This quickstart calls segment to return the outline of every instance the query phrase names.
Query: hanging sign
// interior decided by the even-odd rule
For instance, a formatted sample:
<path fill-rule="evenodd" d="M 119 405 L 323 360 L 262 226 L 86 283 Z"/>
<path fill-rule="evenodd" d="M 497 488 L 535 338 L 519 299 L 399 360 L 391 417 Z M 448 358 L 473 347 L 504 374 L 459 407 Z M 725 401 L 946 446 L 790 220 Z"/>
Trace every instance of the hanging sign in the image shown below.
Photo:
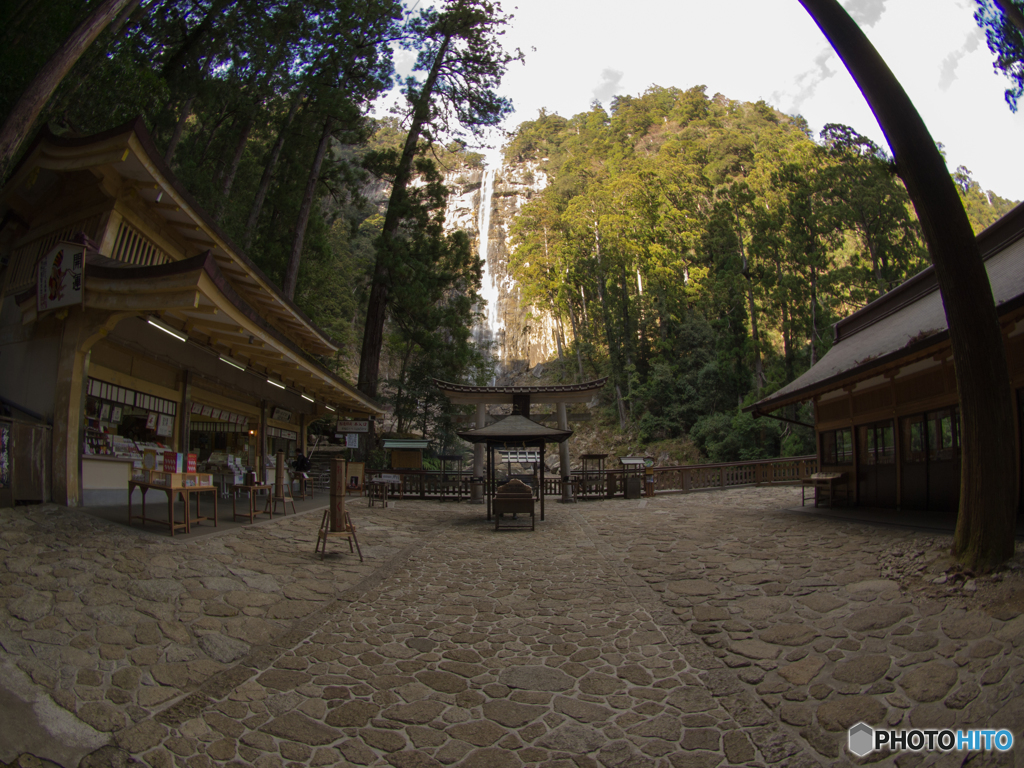
<path fill-rule="evenodd" d="M 291 418 L 291 412 L 280 407 L 275 407 L 271 413 L 271 418 L 279 421 L 290 422 Z"/>
<path fill-rule="evenodd" d="M 369 420 L 340 420 L 337 422 L 336 433 L 369 433 Z"/>
<path fill-rule="evenodd" d="M 84 301 L 84 268 L 85 246 L 71 243 L 59 243 L 46 255 L 40 259 L 37 268 L 37 312 L 80 304 Z"/>
<path fill-rule="evenodd" d="M 355 433 L 345 434 L 345 448 L 358 449 L 359 445 L 359 435 Z"/>

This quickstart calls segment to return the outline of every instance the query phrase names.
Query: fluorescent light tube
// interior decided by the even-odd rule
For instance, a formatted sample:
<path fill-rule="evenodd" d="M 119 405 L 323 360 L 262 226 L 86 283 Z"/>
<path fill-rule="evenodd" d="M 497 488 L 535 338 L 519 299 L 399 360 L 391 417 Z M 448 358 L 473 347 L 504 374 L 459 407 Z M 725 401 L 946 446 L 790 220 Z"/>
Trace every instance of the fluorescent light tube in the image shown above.
<path fill-rule="evenodd" d="M 332 412 L 335 412 L 336 409 L 330 406 L 325 404 L 325 408 Z"/>
<path fill-rule="evenodd" d="M 275 380 L 268 378 L 267 382 L 272 385 L 279 388 L 284 389 L 286 388 L 285 384 Z"/>
<path fill-rule="evenodd" d="M 242 371 L 246 371 L 246 366 L 240 362 L 228 356 L 224 355 L 220 355 L 219 360 L 229 365 Z"/>
<path fill-rule="evenodd" d="M 313 398 L 304 393 L 301 393 L 301 397 L 306 400 L 312 403 L 314 400 Z"/>
<path fill-rule="evenodd" d="M 149 317 L 148 322 L 149 324 L 170 335 L 183 342 L 188 340 L 186 335 L 154 317 Z"/>

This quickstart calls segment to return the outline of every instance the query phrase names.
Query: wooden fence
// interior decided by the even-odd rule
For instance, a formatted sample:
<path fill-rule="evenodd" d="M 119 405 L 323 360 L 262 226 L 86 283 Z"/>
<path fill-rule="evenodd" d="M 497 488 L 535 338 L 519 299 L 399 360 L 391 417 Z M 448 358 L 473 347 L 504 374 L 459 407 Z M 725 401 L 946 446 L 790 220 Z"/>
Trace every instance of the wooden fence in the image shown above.
<path fill-rule="evenodd" d="M 683 493 L 746 486 L 796 484 L 817 470 L 816 456 L 807 456 L 738 462 L 662 467 L 654 467 L 645 479 L 645 495 L 668 493 Z M 367 477 L 382 473 L 400 476 L 398 494 L 415 498 L 452 499 L 470 497 L 471 475 L 465 471 L 461 474 L 424 470 L 367 470 Z M 592 472 L 585 478 L 579 473 L 574 473 L 573 478 L 578 498 L 610 498 L 623 495 L 623 469 L 611 469 L 604 472 L 603 483 Z M 562 492 L 562 479 L 556 475 L 544 477 L 544 492 L 545 496 L 560 496 Z"/>

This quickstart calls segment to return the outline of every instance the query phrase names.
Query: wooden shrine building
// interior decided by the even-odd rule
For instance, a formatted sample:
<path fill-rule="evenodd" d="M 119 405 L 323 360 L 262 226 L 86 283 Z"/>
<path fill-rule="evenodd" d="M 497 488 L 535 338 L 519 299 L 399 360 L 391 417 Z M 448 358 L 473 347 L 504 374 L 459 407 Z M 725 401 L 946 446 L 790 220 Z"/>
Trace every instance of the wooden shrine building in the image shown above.
<path fill-rule="evenodd" d="M 852 500 L 863 506 L 955 512 L 959 504 L 960 466 L 960 423 L 957 392 L 947 323 L 933 267 L 929 267 L 834 326 L 834 346 L 810 370 L 780 390 L 746 409 L 759 416 L 808 399 L 814 403 L 818 466 L 821 472 L 842 473 Z M 1024 425 L 1024 203 L 979 234 L 977 240 L 992 287 L 1005 345 L 1017 419 L 1017 465 L 1020 474 Z"/>
<path fill-rule="evenodd" d="M 592 381 L 569 385 L 509 386 L 480 386 L 464 385 L 435 380 L 435 385 L 454 404 L 472 404 L 476 406 L 476 429 L 480 430 L 487 426 L 487 404 L 512 404 L 512 414 L 530 418 L 532 404 L 556 404 L 557 429 L 563 431 L 569 430 L 567 405 L 571 403 L 585 403 L 591 401 L 608 381 L 606 377 Z M 484 442 L 477 442 L 474 451 L 472 502 L 483 503 L 484 457 Z M 569 501 L 571 497 L 570 472 L 570 459 L 567 439 L 559 441 L 560 472 L 562 483 L 562 501 Z"/>
<path fill-rule="evenodd" d="M 305 443 L 307 425 L 317 417 L 372 418 L 383 410 L 317 361 L 336 354 L 340 347 L 304 315 L 219 229 L 176 180 L 140 120 L 87 138 L 61 138 L 43 131 L 0 192 L 0 296 L 0 397 L 52 423 L 50 499 L 63 505 L 126 502 L 127 480 L 143 446 L 198 455 L 200 464 L 221 465 L 228 474 L 250 466 L 263 478 L 278 449 L 290 459 Z"/>

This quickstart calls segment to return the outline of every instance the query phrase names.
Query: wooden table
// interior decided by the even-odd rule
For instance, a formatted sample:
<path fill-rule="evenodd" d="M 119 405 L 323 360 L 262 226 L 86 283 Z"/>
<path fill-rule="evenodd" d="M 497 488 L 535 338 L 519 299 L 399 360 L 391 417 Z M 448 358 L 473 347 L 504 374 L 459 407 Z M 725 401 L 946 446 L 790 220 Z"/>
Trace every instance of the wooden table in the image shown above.
<path fill-rule="evenodd" d="M 143 525 L 150 522 L 168 526 L 170 530 L 170 536 L 174 535 L 175 531 L 180 529 L 188 533 L 190 529 L 188 498 L 184 497 L 185 504 L 184 521 L 179 523 L 175 521 L 174 510 L 174 503 L 177 493 L 186 489 L 172 488 L 167 486 L 150 484 L 129 479 L 128 486 L 129 526 L 134 519 L 140 519 Z M 146 493 L 151 489 L 159 490 L 166 493 L 168 501 L 168 517 L 167 521 L 156 519 L 146 519 L 145 504 Z M 132 494 L 135 487 L 141 491 L 142 499 L 142 513 L 138 517 L 132 514 Z"/>
<path fill-rule="evenodd" d="M 211 485 L 207 486 L 193 486 L 174 489 L 181 492 L 185 501 L 185 514 L 188 521 L 188 527 L 187 532 L 190 532 L 192 522 L 197 524 L 203 521 L 212 520 L 214 527 L 218 527 L 217 512 L 217 501 L 219 490 L 216 486 Z M 212 517 L 200 515 L 200 508 L 201 494 L 208 493 L 212 494 L 213 502 L 213 513 Z M 196 515 L 193 519 L 191 516 L 191 497 L 195 494 L 195 507 Z"/>
<path fill-rule="evenodd" d="M 255 515 L 259 514 L 268 513 L 272 519 L 272 511 L 270 503 L 270 492 L 273 486 L 269 484 L 246 485 L 233 485 L 231 491 L 232 501 L 233 521 L 240 516 L 244 517 L 248 516 L 250 524 L 254 521 Z M 236 506 L 237 492 L 240 490 L 244 490 L 249 492 L 249 511 L 247 516 L 244 512 L 240 515 L 237 512 Z M 256 512 L 255 501 L 257 491 L 267 491 L 267 507 L 261 512 Z"/>
<path fill-rule="evenodd" d="M 814 498 L 814 506 L 817 507 L 818 503 L 818 491 L 822 488 L 827 488 L 828 492 L 828 508 L 832 508 L 836 485 L 845 485 L 846 479 L 845 473 L 815 473 L 802 480 L 802 506 L 804 506 L 805 500 L 805 493 L 808 488 L 813 488 Z"/>

